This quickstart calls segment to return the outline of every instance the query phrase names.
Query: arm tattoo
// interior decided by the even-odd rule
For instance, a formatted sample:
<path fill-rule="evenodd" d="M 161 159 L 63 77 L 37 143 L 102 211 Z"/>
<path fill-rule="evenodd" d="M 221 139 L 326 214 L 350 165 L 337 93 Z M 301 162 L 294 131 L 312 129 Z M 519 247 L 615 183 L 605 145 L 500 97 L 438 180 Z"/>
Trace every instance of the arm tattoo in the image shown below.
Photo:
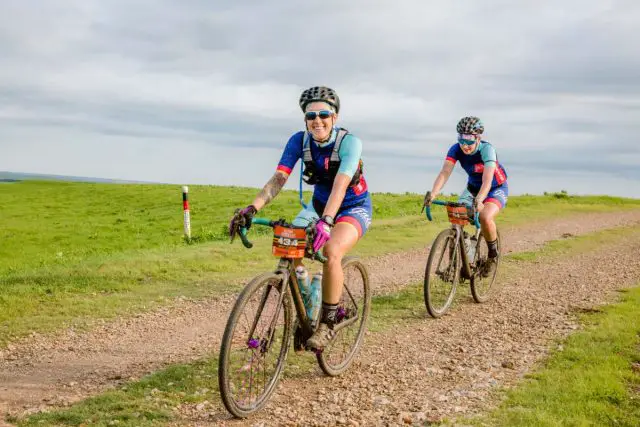
<path fill-rule="evenodd" d="M 258 197 L 264 200 L 266 206 L 269 202 L 278 194 L 285 184 L 287 180 L 287 176 L 280 173 L 275 173 L 272 177 L 267 183 L 258 195 Z"/>

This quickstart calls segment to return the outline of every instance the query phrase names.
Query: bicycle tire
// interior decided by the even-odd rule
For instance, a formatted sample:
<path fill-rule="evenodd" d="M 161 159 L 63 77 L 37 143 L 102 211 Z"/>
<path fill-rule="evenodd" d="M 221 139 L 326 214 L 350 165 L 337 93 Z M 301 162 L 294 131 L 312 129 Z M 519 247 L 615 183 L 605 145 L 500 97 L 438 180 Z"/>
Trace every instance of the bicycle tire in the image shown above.
<path fill-rule="evenodd" d="M 316 353 L 317 360 L 322 371 L 329 376 L 337 376 L 346 371 L 352 363 L 363 342 L 371 307 L 371 292 L 368 271 L 358 257 L 345 257 L 342 262 L 342 266 L 345 276 L 343 293 L 339 307 L 345 311 L 345 319 L 357 312 L 359 319 L 352 324 L 340 330 L 332 341 L 322 352 Z M 351 334 L 355 338 L 348 348 L 344 357 L 340 356 L 334 357 L 343 338 L 348 338 Z M 347 271 L 353 267 L 363 282 L 361 292 L 354 282 L 347 284 Z M 360 293 L 362 297 L 359 307 L 353 302 Z"/>
<path fill-rule="evenodd" d="M 451 229 L 447 229 L 438 234 L 431 247 L 426 266 L 425 271 L 423 290 L 426 309 L 432 318 L 438 318 L 445 314 L 453 301 L 460 276 L 460 264 L 461 260 L 458 249 L 455 244 L 455 231 Z M 447 279 L 442 281 L 450 284 L 450 290 L 446 293 L 441 294 L 445 297 L 444 303 L 439 305 L 436 296 L 438 292 L 435 288 L 435 280 L 437 276 L 438 269 L 435 263 L 440 264 L 446 254 L 445 251 L 451 251 L 450 256 L 451 260 L 448 267 Z M 443 245 L 442 253 L 438 249 L 439 245 Z M 453 248 L 449 247 L 453 244 Z"/>
<path fill-rule="evenodd" d="M 494 285 L 501 262 L 502 252 L 502 243 L 499 230 L 497 230 L 497 237 L 498 255 L 496 268 L 490 278 L 481 277 L 481 269 L 484 264 L 481 253 L 483 248 L 486 248 L 486 244 L 483 243 L 484 237 L 481 232 L 477 242 L 473 273 L 470 282 L 471 293 L 473 298 L 476 303 L 483 303 L 490 299 L 495 289 Z M 482 286 L 484 279 L 489 279 L 488 285 Z"/>
<path fill-rule="evenodd" d="M 288 292 L 287 284 L 282 282 L 282 276 L 274 273 L 266 273 L 258 276 L 248 283 L 238 297 L 228 319 L 220 346 L 218 377 L 220 394 L 225 407 L 234 416 L 238 418 L 244 418 L 259 410 L 266 404 L 276 388 L 284 367 L 290 344 L 293 312 L 290 292 Z M 268 356 L 274 350 L 273 343 L 280 346 L 270 377 L 266 379 L 266 371 L 263 376 L 264 382 L 261 393 L 253 399 L 251 395 L 251 390 L 253 383 L 253 377 L 249 381 L 249 403 L 241 402 L 236 395 L 237 389 L 241 391 L 246 387 L 243 383 L 239 389 L 232 381 L 236 376 L 241 377 L 249 364 L 249 375 L 253 375 L 254 369 L 254 360 L 258 359 L 256 366 L 260 367 L 260 358 L 264 355 L 264 370 L 271 364 L 266 360 Z M 277 311 L 276 327 L 281 314 L 283 319 L 281 333 L 273 334 L 273 342 L 268 343 L 269 329 L 263 331 L 265 336 L 260 337 L 260 322 L 271 296 L 278 298 L 280 292 L 285 292 L 279 311 L 276 298 L 274 304 L 274 314 L 266 316 L 267 321 L 264 325 L 269 325 Z M 236 337 L 236 330 L 240 327 L 239 323 L 246 307 L 255 295 L 259 297 L 255 314 L 243 317 L 250 323 L 255 324 L 253 337 L 247 339 L 248 330 Z M 234 344 L 247 351 L 248 361 L 241 360 L 242 367 L 236 373 L 233 358 Z M 256 383 L 261 378 L 256 377 Z"/>

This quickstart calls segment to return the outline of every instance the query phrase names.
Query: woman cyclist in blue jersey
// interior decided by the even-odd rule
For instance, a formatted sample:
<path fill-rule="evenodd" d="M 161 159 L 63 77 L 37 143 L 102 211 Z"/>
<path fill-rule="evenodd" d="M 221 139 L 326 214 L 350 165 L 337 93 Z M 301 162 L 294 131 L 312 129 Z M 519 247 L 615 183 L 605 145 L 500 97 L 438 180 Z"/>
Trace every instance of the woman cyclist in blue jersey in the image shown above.
<path fill-rule="evenodd" d="M 367 185 L 363 175 L 361 158 L 362 142 L 344 129 L 336 126 L 340 109 L 340 100 L 335 91 L 329 88 L 317 86 L 303 91 L 298 102 L 304 114 L 305 130 L 293 134 L 288 140 L 275 173 L 255 198 L 251 204 L 237 212 L 232 219 L 229 228 L 230 235 L 235 231 L 238 223 L 250 224 L 253 217 L 259 210 L 272 201 L 286 183 L 291 172 L 298 160 L 302 160 L 305 166 L 304 177 L 306 182 L 314 186 L 311 206 L 301 211 L 294 221 L 295 226 L 311 224 L 315 227 L 316 235 L 313 245 L 314 252 L 324 246 L 323 253 L 328 259 L 323 267 L 322 284 L 322 306 L 320 323 L 316 331 L 306 343 L 310 347 L 320 350 L 327 346 L 335 335 L 333 328 L 336 322 L 337 307 L 342 293 L 344 279 L 341 262 L 346 253 L 353 248 L 370 226 L 372 215 L 372 207 Z"/>
<path fill-rule="evenodd" d="M 459 162 L 468 175 L 467 187 L 460 196 L 458 201 L 470 206 L 474 204 L 480 214 L 480 221 L 483 234 L 488 246 L 488 268 L 483 272 L 485 276 L 489 276 L 495 270 L 498 253 L 496 224 L 494 220 L 502 208 L 506 207 L 508 196 L 507 174 L 502 164 L 498 162 L 496 151 L 491 144 L 481 139 L 484 129 L 484 125 L 478 117 L 470 116 L 461 118 L 456 127 L 458 135 L 457 143 L 451 146 L 446 157 L 443 167 L 435 180 L 431 192 L 431 198 L 423 200 L 425 205 L 429 205 L 438 195 L 450 176 L 456 163 Z"/>

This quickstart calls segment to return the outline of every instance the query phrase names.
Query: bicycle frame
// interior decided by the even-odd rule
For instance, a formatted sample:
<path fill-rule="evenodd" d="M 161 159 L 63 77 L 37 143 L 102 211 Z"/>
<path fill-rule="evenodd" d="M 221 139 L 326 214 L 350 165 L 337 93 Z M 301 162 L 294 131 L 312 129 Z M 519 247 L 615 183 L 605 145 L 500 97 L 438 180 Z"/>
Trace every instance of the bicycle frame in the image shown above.
<path fill-rule="evenodd" d="M 274 273 L 280 277 L 279 285 L 283 288 L 288 285 L 288 289 L 280 289 L 280 293 L 277 304 L 276 312 L 272 319 L 272 323 L 269 327 L 269 343 L 273 342 L 273 335 L 276 329 L 275 327 L 286 292 L 291 292 L 294 305 L 300 324 L 302 328 L 305 342 L 312 335 L 314 331 L 307 313 L 301 293 L 297 277 L 295 273 L 295 266 L 293 258 L 281 257 Z M 267 287 L 261 299 L 260 310 L 256 315 L 249 334 L 250 338 L 254 334 L 257 323 L 261 316 L 261 311 L 264 307 L 272 287 Z M 334 329 L 336 333 L 340 330 L 354 323 L 359 319 L 358 315 L 353 317 L 336 325 Z M 252 224 L 273 227 L 276 222 L 263 218 L 253 218 Z M 245 247 L 250 248 L 254 245 L 246 237 L 247 232 L 246 228 L 241 228 L 239 234 Z M 317 260 L 323 263 L 327 260 L 322 255 L 316 252 L 311 255 L 307 252 L 307 257 Z M 357 308 L 356 302 L 348 288 L 346 288 L 350 298 Z"/>
<path fill-rule="evenodd" d="M 297 277 L 295 273 L 294 264 L 290 258 L 281 258 L 275 273 L 282 277 L 281 284 L 287 283 L 292 296 L 293 301 L 301 327 L 302 327 L 305 340 L 312 336 L 314 331 L 311 326 L 310 318 L 307 315 L 306 310 L 301 293 Z M 334 326 L 335 333 L 357 321 L 360 317 L 357 315 Z M 358 313 L 358 306 L 348 287 L 345 287 L 350 299 L 356 307 Z M 282 301 L 285 295 L 282 291 L 278 303 L 278 309 L 280 309 Z M 277 311 L 274 321 L 279 313 Z"/>
<path fill-rule="evenodd" d="M 473 260 L 468 260 L 467 252 L 464 247 L 464 241 L 463 236 L 464 230 L 464 226 L 459 224 L 451 224 L 451 229 L 455 231 L 455 243 L 454 250 L 460 249 L 459 250 L 463 266 L 463 272 L 466 278 L 471 278 L 473 274 L 471 267 L 471 263 Z M 471 218 L 476 229 L 475 233 L 476 243 L 478 239 L 481 232 L 481 225 L 479 221 L 479 214 L 474 210 L 473 218 Z M 445 202 L 437 200 L 434 200 L 430 203 L 446 207 L 452 203 L 450 202 Z M 429 221 L 433 221 L 431 214 L 430 206 L 426 206 L 426 215 Z"/>
<path fill-rule="evenodd" d="M 463 226 L 456 224 L 452 224 L 451 228 L 455 231 L 455 247 L 456 251 L 459 247 L 459 252 L 461 257 L 464 275 L 468 278 L 472 277 L 471 264 L 473 260 L 469 260 L 467 252 L 464 247 Z M 480 228 L 477 228 L 475 234 L 476 242 L 480 233 Z"/>

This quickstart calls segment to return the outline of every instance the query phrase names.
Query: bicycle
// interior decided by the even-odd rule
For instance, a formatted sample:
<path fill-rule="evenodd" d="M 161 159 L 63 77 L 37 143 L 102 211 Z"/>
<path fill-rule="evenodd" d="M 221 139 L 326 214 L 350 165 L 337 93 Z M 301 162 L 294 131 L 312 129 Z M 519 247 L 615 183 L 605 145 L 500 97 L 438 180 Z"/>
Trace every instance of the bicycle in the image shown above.
<path fill-rule="evenodd" d="M 501 256 L 501 238 L 498 230 L 498 256 L 496 268 L 492 274 L 488 275 L 488 248 L 484 241 L 478 214 L 474 207 L 469 207 L 464 204 L 453 202 L 434 200 L 430 204 L 440 205 L 446 208 L 451 227 L 439 233 L 432 244 L 425 269 L 424 286 L 424 297 L 427 310 L 432 317 L 439 318 L 448 310 L 454 298 L 457 286 L 459 281 L 469 280 L 472 297 L 476 303 L 486 302 L 490 298 L 500 262 Z M 475 227 L 475 233 L 471 236 L 463 228 L 471 222 Z M 426 206 L 426 215 L 428 220 L 432 221 L 430 206 Z M 430 198 L 430 192 L 425 196 Z M 440 281 L 443 286 L 438 286 Z"/>
<path fill-rule="evenodd" d="M 311 249 L 314 236 L 314 227 L 294 227 L 283 220 L 273 221 L 263 218 L 254 218 L 251 224 L 272 227 L 274 232 L 271 252 L 280 259 L 275 271 L 258 275 L 245 286 L 236 301 L 227 322 L 220 349 L 219 364 L 219 388 L 223 403 L 229 412 L 236 417 L 243 418 L 261 409 L 267 402 L 275 390 L 286 362 L 290 341 L 293 333 L 295 350 L 315 351 L 320 368 L 327 376 L 336 376 L 344 372 L 351 364 L 362 343 L 370 310 L 371 296 L 368 271 L 356 256 L 343 258 L 344 279 L 343 292 L 337 315 L 338 323 L 333 327 L 337 335 L 324 350 L 320 351 L 306 347 L 306 341 L 313 333 L 316 327 L 307 314 L 295 271 L 294 260 L 308 258 L 323 262 L 327 260 L 319 253 L 313 253 Z M 249 248 L 253 246 L 246 236 L 247 230 L 241 226 L 239 235 L 245 247 Z M 294 325 L 293 308 L 298 317 Z"/>

